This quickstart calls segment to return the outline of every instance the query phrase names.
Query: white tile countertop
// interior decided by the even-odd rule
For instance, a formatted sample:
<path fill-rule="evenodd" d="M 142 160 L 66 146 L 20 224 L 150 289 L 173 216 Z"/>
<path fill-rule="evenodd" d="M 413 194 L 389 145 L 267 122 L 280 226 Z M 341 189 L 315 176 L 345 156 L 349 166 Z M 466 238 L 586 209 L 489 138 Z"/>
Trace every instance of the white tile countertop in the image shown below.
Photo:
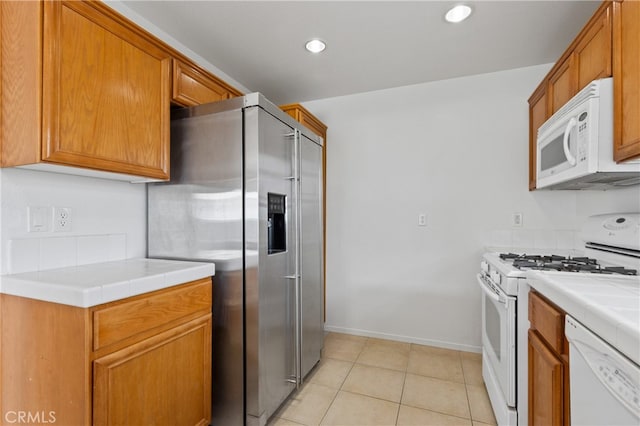
<path fill-rule="evenodd" d="M 640 276 L 622 276 L 591 274 L 567 273 L 551 271 L 526 271 L 527 281 L 531 286 L 549 299 L 605 341 L 636 363 L 640 365 Z"/>
<path fill-rule="evenodd" d="M 86 308 L 165 288 L 214 275 L 216 266 L 212 263 L 149 259 L 130 259 L 124 260 L 33 272 L 6 275 L 0 276 L 0 293 Z"/>

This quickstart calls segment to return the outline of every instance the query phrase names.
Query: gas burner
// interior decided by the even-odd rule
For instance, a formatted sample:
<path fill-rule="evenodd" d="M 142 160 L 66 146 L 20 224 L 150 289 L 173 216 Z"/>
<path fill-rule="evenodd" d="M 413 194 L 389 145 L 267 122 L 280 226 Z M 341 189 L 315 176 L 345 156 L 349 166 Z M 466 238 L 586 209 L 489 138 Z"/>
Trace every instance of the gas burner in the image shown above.
<path fill-rule="evenodd" d="M 638 275 L 637 270 L 613 266 L 604 267 L 598 263 L 597 259 L 582 256 L 570 257 L 555 255 L 534 255 L 507 253 L 503 253 L 498 256 L 505 261 L 511 261 L 513 266 L 522 270 L 542 270 L 568 272 L 605 274 L 634 275 Z"/>

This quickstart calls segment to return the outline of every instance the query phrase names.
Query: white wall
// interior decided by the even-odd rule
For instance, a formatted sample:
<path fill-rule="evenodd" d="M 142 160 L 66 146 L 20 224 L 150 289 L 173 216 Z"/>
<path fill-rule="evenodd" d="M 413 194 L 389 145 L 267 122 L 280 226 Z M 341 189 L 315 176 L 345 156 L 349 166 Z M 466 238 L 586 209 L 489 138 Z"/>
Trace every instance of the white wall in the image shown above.
<path fill-rule="evenodd" d="M 22 272 L 33 270 L 50 269 L 54 264 L 58 267 L 135 257 L 144 257 L 146 253 L 146 185 L 102 179 L 19 169 L 0 169 L 0 181 L 1 207 L 0 246 L 2 250 L 2 261 L 0 268 L 1 274 Z M 53 213 L 52 207 L 66 207 L 71 209 L 72 225 L 70 232 L 54 232 L 51 226 L 49 232 L 28 232 L 28 217 L 27 210 L 29 206 L 49 207 L 49 213 Z M 49 225 L 53 225 L 50 217 Z"/>
<path fill-rule="evenodd" d="M 578 244 L 575 232 L 588 214 L 630 209 L 638 200 L 637 189 L 603 193 L 568 191 L 528 191 L 528 97 L 549 68 L 549 64 L 533 67 L 309 102 L 304 105 L 329 126 L 327 150 L 327 329 L 470 350 L 480 350 L 480 291 L 474 279 L 485 245 L 556 248 L 572 248 Z M 521 211 L 525 222 L 522 228 L 511 228 L 511 215 Z M 417 227 L 417 215 L 422 212 L 427 214 L 427 227 Z"/>

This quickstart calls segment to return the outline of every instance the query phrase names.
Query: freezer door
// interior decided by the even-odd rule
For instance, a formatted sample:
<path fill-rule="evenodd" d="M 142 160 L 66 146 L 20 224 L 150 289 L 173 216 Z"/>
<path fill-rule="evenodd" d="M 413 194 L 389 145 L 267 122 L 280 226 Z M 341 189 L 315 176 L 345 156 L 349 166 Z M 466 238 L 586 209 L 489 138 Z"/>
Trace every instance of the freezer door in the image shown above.
<path fill-rule="evenodd" d="M 301 346 L 301 372 L 303 379 L 319 360 L 323 342 L 323 254 L 322 181 L 322 147 L 301 134 L 300 145 L 300 187 L 301 209 L 301 277 L 300 284 Z"/>
<path fill-rule="evenodd" d="M 247 424 L 262 426 L 296 387 L 295 315 L 296 281 L 296 257 L 297 243 L 296 232 L 295 155 L 293 129 L 258 107 L 244 108 L 245 120 L 245 248 L 246 253 L 257 251 L 257 266 L 247 265 L 245 288 L 247 397 Z"/>

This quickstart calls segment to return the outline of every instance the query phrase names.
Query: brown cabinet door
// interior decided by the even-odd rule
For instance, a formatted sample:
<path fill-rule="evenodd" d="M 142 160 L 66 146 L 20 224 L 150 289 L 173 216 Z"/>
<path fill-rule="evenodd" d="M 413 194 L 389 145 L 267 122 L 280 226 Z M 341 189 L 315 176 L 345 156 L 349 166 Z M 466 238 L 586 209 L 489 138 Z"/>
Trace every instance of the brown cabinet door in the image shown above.
<path fill-rule="evenodd" d="M 588 85 L 593 80 L 612 76 L 612 48 L 611 7 L 605 9 L 591 21 L 592 24 L 584 30 L 584 35 L 574 50 L 574 59 L 577 70 L 577 80 L 576 93 L 580 90 Z"/>
<path fill-rule="evenodd" d="M 193 106 L 227 99 L 233 96 L 224 86 L 211 77 L 193 67 L 192 67 L 174 58 L 173 65 L 173 80 L 172 99 L 174 103 L 184 106 Z"/>
<path fill-rule="evenodd" d="M 640 156 L 640 6 L 640 2 L 634 1 L 625 1 L 621 3 L 614 3 L 614 63 L 613 67 L 614 83 L 614 160 L 620 162 Z"/>
<path fill-rule="evenodd" d="M 549 76 L 549 83 L 547 92 L 551 103 L 551 109 L 549 115 L 550 116 L 566 104 L 577 91 L 575 67 L 573 66 L 573 53 L 558 67 L 554 73 Z"/>
<path fill-rule="evenodd" d="M 564 383 L 565 367 L 563 361 L 553 352 L 547 346 L 535 330 L 528 330 L 528 373 L 529 426 L 560 426 L 564 424 L 565 411 L 564 402 Z"/>
<path fill-rule="evenodd" d="M 537 133 L 540 126 L 545 122 L 548 117 L 547 112 L 547 97 L 545 84 L 543 83 L 534 93 L 529 100 L 529 190 L 533 190 L 536 188 L 537 170 Z"/>
<path fill-rule="evenodd" d="M 116 20 L 105 6 L 84 2 L 44 2 L 43 71 L 43 126 L 41 157 L 43 161 L 88 168 L 165 179 L 169 178 L 169 156 L 170 54 L 153 43 L 132 25 Z"/>
<path fill-rule="evenodd" d="M 94 361 L 93 365 L 94 383 L 93 406 L 93 425 L 208 425 L 210 420 L 211 394 L 211 315 L 209 314 Z"/>

